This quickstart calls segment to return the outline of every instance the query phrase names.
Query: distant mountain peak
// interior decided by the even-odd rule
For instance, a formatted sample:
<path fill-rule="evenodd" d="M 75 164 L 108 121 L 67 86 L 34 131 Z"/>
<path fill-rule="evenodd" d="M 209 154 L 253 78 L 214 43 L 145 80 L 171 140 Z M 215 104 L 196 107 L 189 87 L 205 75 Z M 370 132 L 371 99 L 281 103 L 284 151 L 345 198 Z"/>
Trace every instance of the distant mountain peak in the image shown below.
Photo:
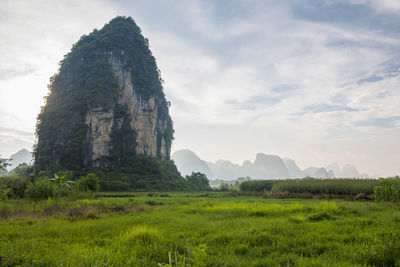
<path fill-rule="evenodd" d="M 366 174 L 360 175 L 356 167 L 350 164 L 346 164 L 341 171 L 338 164 L 334 163 L 324 167 L 310 167 L 303 170 L 298 167 L 295 160 L 286 158 L 283 160 L 277 155 L 261 153 L 257 153 L 254 162 L 245 159 L 242 165 L 235 164 L 230 161 L 221 159 L 213 163 L 203 161 L 192 151 L 186 149 L 175 152 L 172 157 L 181 173 L 189 173 L 192 171 L 200 171 L 204 173 L 210 171 L 211 176 L 206 175 L 210 178 L 222 180 L 234 180 L 240 177 L 250 177 L 254 179 L 277 179 L 300 178 L 308 177 L 321 178 L 328 178 L 339 177 L 343 178 L 360 177 L 369 177 Z M 180 158 L 175 155 L 179 152 L 183 156 Z M 193 161 L 197 162 L 194 165 Z"/>
<path fill-rule="evenodd" d="M 171 157 L 171 158 L 175 163 L 182 176 L 189 175 L 193 172 L 199 172 L 203 173 L 210 179 L 212 179 L 213 175 L 207 163 L 199 158 L 194 152 L 188 149 L 184 149 L 176 151 L 175 151 Z"/>
<path fill-rule="evenodd" d="M 11 170 L 13 169 L 19 165 L 24 163 L 29 164 L 31 164 L 33 159 L 32 157 L 32 153 L 26 149 L 24 148 L 11 155 L 10 158 L 11 161 L 9 162 L 10 164 L 7 168 L 7 170 Z"/>

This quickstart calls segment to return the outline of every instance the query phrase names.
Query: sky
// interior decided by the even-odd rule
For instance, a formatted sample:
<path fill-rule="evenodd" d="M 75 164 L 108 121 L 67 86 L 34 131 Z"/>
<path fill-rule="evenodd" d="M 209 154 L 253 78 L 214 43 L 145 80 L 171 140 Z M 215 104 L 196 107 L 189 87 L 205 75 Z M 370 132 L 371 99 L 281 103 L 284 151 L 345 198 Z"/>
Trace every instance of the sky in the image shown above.
<path fill-rule="evenodd" d="M 204 160 L 213 161 L 224 159 L 240 164 L 245 160 L 254 160 L 257 153 L 274 154 L 295 160 L 300 167 L 323 166 L 336 162 L 342 166 L 347 163 L 355 164 L 359 171 L 374 176 L 392 176 L 400 173 L 400 0 L 289 0 L 285 1 L 249 0 L 215 1 L 175 0 L 139 0 L 135 1 L 75 0 L 1 0 L 0 12 L 0 156 L 7 157 L 23 148 L 32 149 L 35 139 L 36 118 L 48 92 L 49 78 L 58 71 L 58 64 L 82 35 L 101 28 L 116 15 L 131 16 L 142 30 L 143 35 L 149 39 L 151 49 L 162 75 L 166 97 L 171 102 L 170 113 L 174 122 L 175 134 L 172 150 L 191 149 Z"/>

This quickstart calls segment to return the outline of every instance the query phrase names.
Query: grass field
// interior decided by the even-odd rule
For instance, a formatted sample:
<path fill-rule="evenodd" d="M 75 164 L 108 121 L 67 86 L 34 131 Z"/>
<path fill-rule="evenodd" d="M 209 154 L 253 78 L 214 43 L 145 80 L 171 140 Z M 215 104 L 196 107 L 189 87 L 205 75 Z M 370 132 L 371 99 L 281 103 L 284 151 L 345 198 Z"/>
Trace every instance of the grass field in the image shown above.
<path fill-rule="evenodd" d="M 194 194 L 161 194 L 134 193 L 127 197 L 105 197 L 101 199 L 69 201 L 62 200 L 56 201 L 50 200 L 34 203 L 24 200 L 13 200 L 0 206 L 0 264 L 4 266 L 208 266 L 400 266 L 400 205 L 391 203 L 353 202 L 341 200 L 324 200 L 268 199 L 253 197 L 231 197 L 222 193 Z"/>

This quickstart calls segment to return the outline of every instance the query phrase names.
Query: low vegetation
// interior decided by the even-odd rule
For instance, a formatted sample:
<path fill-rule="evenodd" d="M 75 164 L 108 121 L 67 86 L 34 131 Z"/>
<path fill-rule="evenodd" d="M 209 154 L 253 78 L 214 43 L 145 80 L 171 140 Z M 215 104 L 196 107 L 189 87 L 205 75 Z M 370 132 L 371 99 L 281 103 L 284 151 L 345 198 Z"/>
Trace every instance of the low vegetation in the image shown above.
<path fill-rule="evenodd" d="M 34 202 L 25 199 L 13 200 L 0 204 L 0 265 L 7 266 L 169 266 L 400 266 L 400 205 L 389 202 L 350 202 L 343 200 L 321 200 L 271 199 L 252 197 L 229 197 L 229 193 L 136 193 L 128 197 L 74 200 L 62 198 L 51 198 Z"/>
<path fill-rule="evenodd" d="M 95 174 L 89 173 L 86 175 L 79 178 L 73 178 L 77 181 L 71 180 L 72 176 L 71 172 L 67 172 L 56 174 L 52 177 L 44 176 L 46 175 L 39 176 L 39 172 L 33 175 L 29 174 L 18 174 L 15 172 L 11 172 L 10 174 L 0 177 L 0 198 L 2 202 L 13 199 L 20 199 L 24 198 L 32 201 L 36 201 L 49 199 L 68 198 L 76 198 L 79 194 L 81 198 L 89 197 L 91 193 L 99 191 L 99 179 Z"/>
<path fill-rule="evenodd" d="M 153 169 L 153 176 L 148 176 L 145 174 L 149 172 L 146 167 L 133 165 L 128 166 L 124 169 L 119 168 L 111 170 L 104 170 L 93 173 L 88 173 L 68 171 L 59 171 L 55 173 L 48 171 L 39 171 L 33 172 L 32 166 L 22 164 L 6 175 L 0 177 L 0 200 L 5 201 L 8 199 L 17 199 L 26 198 L 35 201 L 51 198 L 84 198 L 100 190 L 104 192 L 122 192 L 134 189 L 137 191 L 159 191 L 161 190 L 170 191 L 174 190 L 191 192 L 196 191 L 206 191 L 211 190 L 207 177 L 203 174 L 198 172 L 194 172 L 186 177 L 173 177 L 176 172 L 176 166 L 165 161 L 162 169 L 153 168 L 154 166 L 160 166 L 158 162 L 151 164 L 159 159 L 151 159 L 141 162 L 149 169 Z M 131 174 L 130 176 L 126 176 L 130 169 L 137 167 L 144 173 L 140 175 Z M 164 176 L 168 176 L 168 179 L 163 179 Z M 170 167 L 174 170 L 169 171 Z"/>
<path fill-rule="evenodd" d="M 276 182 L 276 180 L 252 180 L 250 181 L 245 181 L 240 184 L 240 191 L 247 192 L 258 192 L 271 191 L 271 190 L 273 186 Z"/>
<path fill-rule="evenodd" d="M 323 179 L 305 178 L 303 179 L 271 180 L 259 181 L 246 181 L 240 184 L 240 192 L 254 194 L 263 194 L 267 197 L 277 197 L 316 198 L 341 198 L 357 200 L 373 200 L 375 187 L 378 185 L 378 180 L 370 179 Z"/>
<path fill-rule="evenodd" d="M 59 172 L 55 174 L 34 172 L 28 166 L 24 166 L 0 178 L 0 266 L 160 266 L 164 267 L 181 266 L 400 266 L 400 213 L 399 198 L 400 178 L 373 180 L 340 179 L 336 180 L 311 179 L 297 180 L 249 181 L 211 191 L 205 174 L 193 173 L 185 178 L 187 188 L 206 191 L 201 193 L 181 192 L 96 192 L 102 188 L 102 180 L 94 173 L 78 174 L 71 172 Z M 292 199 L 295 196 L 304 197 L 309 195 L 330 198 L 365 195 L 376 201 L 358 202 L 342 200 Z M 271 199 L 279 194 L 290 199 Z"/>

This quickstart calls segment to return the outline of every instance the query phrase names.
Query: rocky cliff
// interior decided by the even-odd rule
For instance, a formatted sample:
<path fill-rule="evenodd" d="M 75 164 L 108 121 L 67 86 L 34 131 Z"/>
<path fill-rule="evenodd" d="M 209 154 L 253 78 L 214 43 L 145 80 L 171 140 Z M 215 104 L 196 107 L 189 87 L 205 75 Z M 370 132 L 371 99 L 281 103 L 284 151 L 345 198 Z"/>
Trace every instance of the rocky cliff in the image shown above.
<path fill-rule="evenodd" d="M 38 141 L 35 151 L 35 164 L 40 168 L 46 168 L 54 164 L 70 169 L 90 169 L 114 166 L 135 156 L 148 156 L 169 159 L 173 133 L 172 122 L 168 110 L 169 105 L 164 96 L 159 70 L 148 46 L 148 40 L 143 37 L 139 28 L 131 18 L 117 17 L 104 26 L 102 30 L 95 30 L 87 36 L 82 36 L 78 43 L 74 45 L 70 53 L 66 55 L 61 63 L 59 73 L 52 77 L 49 86 L 50 91 L 46 103 L 38 117 L 37 132 Z"/>

